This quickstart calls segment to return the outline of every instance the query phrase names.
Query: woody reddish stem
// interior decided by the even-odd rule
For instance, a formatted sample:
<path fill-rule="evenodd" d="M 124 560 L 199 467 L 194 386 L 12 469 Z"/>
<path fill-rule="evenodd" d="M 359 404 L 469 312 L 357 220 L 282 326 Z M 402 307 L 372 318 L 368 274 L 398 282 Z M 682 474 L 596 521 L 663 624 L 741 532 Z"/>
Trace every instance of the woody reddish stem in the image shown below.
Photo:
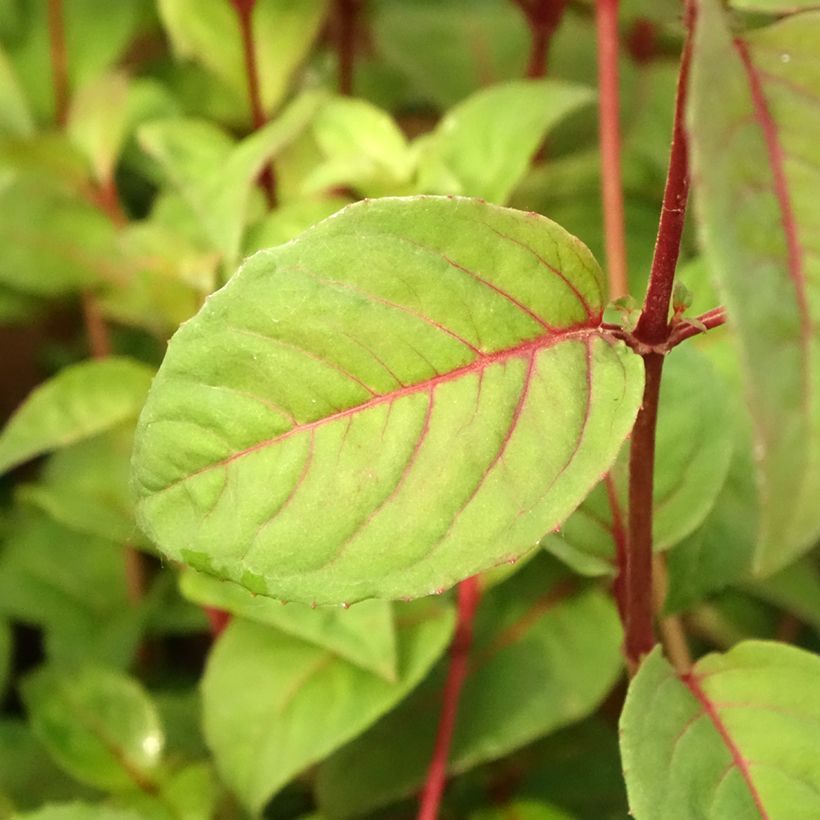
<path fill-rule="evenodd" d="M 339 93 L 346 96 L 352 95 L 353 87 L 354 65 L 356 49 L 356 37 L 357 21 L 363 0 L 336 0 L 337 18 L 337 41 L 338 81 Z"/>
<path fill-rule="evenodd" d="M 242 42 L 249 101 L 254 131 L 266 124 L 267 120 L 262 102 L 259 81 L 256 48 L 253 36 L 253 12 L 256 5 L 256 0 L 229 0 L 237 15 Z M 269 206 L 273 208 L 276 204 L 276 182 L 273 169 L 270 164 L 262 173 L 259 178 L 259 185 L 265 193 Z"/>
<path fill-rule="evenodd" d="M 610 299 L 616 299 L 626 296 L 628 292 L 624 205 L 621 163 L 620 113 L 618 56 L 619 44 L 618 19 L 618 0 L 596 0 L 596 22 L 598 57 L 599 109 L 599 138 L 602 168 L 602 191 L 605 237 L 605 251 Z"/>
<path fill-rule="evenodd" d="M 467 674 L 469 657 L 472 642 L 474 617 L 480 598 L 478 578 L 474 576 L 461 582 L 458 587 L 458 613 L 455 633 L 450 649 L 450 663 L 445 688 L 442 708 L 434 750 L 427 776 L 420 798 L 418 820 L 436 820 L 445 784 L 450 747 L 455 726 L 461 690 Z"/>
<path fill-rule="evenodd" d="M 653 351 L 643 354 L 645 369 L 645 384 L 643 402 L 633 430 L 630 451 L 629 506 L 629 528 L 626 573 L 626 592 L 627 604 L 625 649 L 630 670 L 634 672 L 655 641 L 653 625 L 653 490 L 655 439 L 660 387 L 664 355 Z M 687 9 L 687 40 L 684 48 L 678 84 L 670 161 L 649 284 L 643 308 L 634 335 L 637 342 L 649 348 L 666 345 L 670 339 L 669 309 L 684 222 L 688 190 L 688 162 L 684 118 L 693 26 L 693 8 L 690 4 Z"/>

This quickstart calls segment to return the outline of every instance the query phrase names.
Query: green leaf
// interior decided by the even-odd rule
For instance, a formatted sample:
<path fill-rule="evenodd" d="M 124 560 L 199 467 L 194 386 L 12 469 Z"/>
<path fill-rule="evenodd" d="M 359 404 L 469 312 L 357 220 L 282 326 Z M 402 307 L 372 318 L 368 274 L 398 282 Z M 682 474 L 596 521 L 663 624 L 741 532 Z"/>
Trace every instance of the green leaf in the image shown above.
<path fill-rule="evenodd" d="M 164 741 L 163 732 L 153 703 L 139 684 L 125 675 L 100 667 L 41 667 L 23 682 L 22 693 L 33 729 L 58 764 L 80 781 L 105 790 L 122 791 L 136 788 L 151 788 L 154 772 L 160 761 Z"/>
<path fill-rule="evenodd" d="M 15 820 L 145 820 L 145 816 L 135 810 L 116 808 L 106 804 L 96 804 L 81 802 L 73 802 L 60 805 L 51 805 L 23 814 L 15 815 Z"/>
<path fill-rule="evenodd" d="M 699 527 L 715 505 L 729 469 L 733 446 L 729 394 L 724 384 L 706 357 L 691 347 L 682 346 L 669 355 L 664 368 L 657 428 L 653 526 L 655 551 L 664 551 L 679 543 Z M 581 573 L 595 575 L 611 572 L 614 558 L 613 517 L 606 486 L 601 483 L 584 501 L 557 534 L 550 534 L 543 540 L 543 546 Z M 627 446 L 611 472 L 613 478 L 622 525 L 626 526 L 629 471 Z M 709 396 L 709 402 L 692 403 L 692 397 L 700 393 Z"/>
<path fill-rule="evenodd" d="M 103 213 L 80 196 L 61 189 L 58 184 L 46 184 L 22 175 L 9 181 L 0 176 L 0 212 L 4 213 L 0 225 L 0 284 L 26 294 L 53 297 L 78 291 L 82 288 L 115 282 L 118 276 L 115 228 Z"/>
<path fill-rule="evenodd" d="M 134 462 L 140 524 L 164 552 L 203 571 L 277 598 L 320 603 L 351 602 L 369 597 L 418 597 L 529 551 L 543 534 L 567 517 L 610 464 L 634 420 L 642 388 L 641 359 L 603 336 L 599 328 L 603 285 L 600 270 L 584 246 L 549 220 L 468 200 L 417 198 L 363 202 L 320 224 L 289 244 L 257 255 L 175 335 L 140 420 Z"/>
<path fill-rule="evenodd" d="M 398 620 L 399 677 L 396 683 L 387 682 L 340 659 L 337 655 L 268 627 L 249 621 L 234 619 L 212 651 L 202 684 L 205 733 L 221 774 L 248 809 L 258 812 L 272 795 L 301 770 L 318 761 L 371 724 L 413 689 L 446 647 L 453 628 L 452 610 L 430 602 L 418 602 L 402 607 Z M 264 680 L 264 686 L 248 686 L 248 681 Z"/>
<path fill-rule="evenodd" d="M 808 10 L 813 10 L 820 9 L 820 4 L 815 0 L 730 0 L 730 5 L 734 8 L 744 11 L 761 13 L 776 14 L 788 14 Z"/>
<path fill-rule="evenodd" d="M 99 185 L 111 182 L 126 133 L 128 114 L 127 105 L 129 93 L 128 77 L 121 73 L 110 73 L 99 77 L 81 88 L 73 99 L 69 113 L 67 128 L 70 137 L 74 143 L 86 156 L 94 178 Z"/>
<path fill-rule="evenodd" d="M 419 187 L 422 192 L 460 194 L 479 197 L 500 204 L 505 204 L 516 186 L 526 172 L 532 158 L 549 130 L 567 116 L 593 100 L 593 93 L 585 87 L 555 80 L 522 80 L 499 84 L 475 93 L 446 114 L 430 137 L 425 138 L 420 157 Z"/>
<path fill-rule="evenodd" d="M 4 697 L 12 667 L 13 655 L 13 636 L 10 623 L 4 619 L 0 619 L 0 701 Z"/>
<path fill-rule="evenodd" d="M 329 101 L 321 108 L 312 125 L 313 136 L 325 159 L 304 179 L 303 186 L 307 193 L 348 186 L 370 196 L 394 194 L 407 187 L 415 167 L 415 162 L 406 138 L 390 115 L 364 100 L 339 97 Z"/>
<path fill-rule="evenodd" d="M 3 719 L 0 723 L 0 815 L 7 817 L 3 812 L 8 807 L 8 811 L 32 809 L 46 802 L 74 799 L 88 795 L 90 790 L 78 784 L 55 765 L 41 743 L 34 737 L 28 724 L 22 720 Z"/>
<path fill-rule="evenodd" d="M 306 128 L 317 110 L 323 95 L 318 92 L 306 92 L 294 100 L 279 117 L 234 146 L 220 130 L 204 121 L 177 119 L 162 120 L 142 126 L 137 134 L 142 148 L 159 163 L 197 216 L 210 243 L 222 253 L 226 266 L 234 266 L 238 260 L 243 231 L 248 220 L 249 204 L 257 177 L 271 159 Z"/>
<path fill-rule="evenodd" d="M 724 818 L 757 820 L 761 817 L 808 818 L 820 813 L 820 761 L 814 751 L 820 743 L 820 657 L 784 644 L 750 641 L 738 645 L 725 655 L 711 654 L 700 660 L 689 675 L 680 678 L 663 658 L 659 647 L 646 659 L 631 683 L 620 723 L 622 757 L 632 815 L 638 820 Z"/>
<path fill-rule="evenodd" d="M 459 706 L 448 771 L 455 776 L 479 764 L 496 759 L 548 733 L 584 717 L 596 708 L 621 673 L 619 621 L 608 595 L 592 587 L 577 593 L 559 564 L 541 554 L 522 572 L 488 593 L 482 600 L 476 615 L 474 644 Z M 434 745 L 447 667 L 445 660 L 413 695 L 361 737 L 346 746 L 321 766 L 316 784 L 320 807 L 332 818 L 354 817 L 416 792 L 424 780 Z"/>
<path fill-rule="evenodd" d="M 0 435 L 0 472 L 4 472 L 40 454 L 72 444 L 108 430 L 137 415 L 146 395 L 152 376 L 152 368 L 125 357 L 110 357 L 102 360 L 89 360 L 65 368 L 53 378 L 36 388 L 14 414 Z"/>
<path fill-rule="evenodd" d="M 820 633 L 820 571 L 815 561 L 808 557 L 764 579 L 757 580 L 746 584 L 744 588 L 751 594 L 786 610 L 814 628 L 815 632 Z"/>
<path fill-rule="evenodd" d="M 322 608 L 313 609 L 303 604 L 293 602 L 284 607 L 282 602 L 261 596 L 254 595 L 242 587 L 230 582 L 220 581 L 192 570 L 188 570 L 181 575 L 180 583 L 183 594 L 191 600 L 206 606 L 218 608 L 255 622 L 273 626 L 287 634 L 331 651 L 343 659 L 379 675 L 389 681 L 396 681 L 397 660 L 392 607 L 389 603 L 375 600 L 365 601 L 347 610 Z"/>
<path fill-rule="evenodd" d="M 349 204 L 349 200 L 338 197 L 325 197 L 317 200 L 303 199 L 282 205 L 266 214 L 264 218 L 249 229 L 245 249 L 247 256 L 258 250 L 272 247 L 289 241 L 305 230 Z"/>
<path fill-rule="evenodd" d="M 0 135 L 24 137 L 32 135 L 34 128 L 34 122 L 27 102 L 21 88 L 13 67 L 4 50 L 0 47 Z"/>
<path fill-rule="evenodd" d="M 133 431 L 130 423 L 126 428 L 116 429 L 90 439 L 84 440 L 57 452 L 46 463 L 37 482 L 20 485 L 16 491 L 16 498 L 38 508 L 60 523 L 77 532 L 90 534 L 119 544 L 142 543 L 144 539 L 136 527 L 129 482 L 130 472 L 130 454 L 133 444 Z"/>
<path fill-rule="evenodd" d="M 747 395 L 753 419 L 760 500 L 760 538 L 753 568 L 760 574 L 770 573 L 790 562 L 815 543 L 820 533 L 820 355 L 820 335 L 815 317 L 820 263 L 812 244 L 820 226 L 814 197 L 820 183 L 816 147 L 806 136 L 814 131 L 820 85 L 814 42 L 820 34 L 820 14 L 805 13 L 737 38 L 728 28 L 717 2 L 701 0 L 693 54 L 690 121 L 693 164 L 702 241 L 708 263 L 715 274 L 739 342 Z"/>
<path fill-rule="evenodd" d="M 270 114 L 285 95 L 295 70 L 308 54 L 326 13 L 329 0 L 259 0 L 253 10 L 253 38 L 255 46 L 261 98 L 264 110 Z M 159 0 L 160 15 L 178 57 L 196 60 L 205 66 L 235 93 L 247 100 L 247 80 L 242 42 L 236 12 L 223 0 Z"/>
<path fill-rule="evenodd" d="M 74 662 L 91 658 L 110 664 L 125 666 L 132 660 L 141 627 L 139 611 L 130 605 L 121 545 L 69 530 L 44 517 L 26 517 L 10 526 L 0 558 L 0 613 L 12 619 L 40 626 L 46 631 L 46 650 L 50 658 Z"/>
<path fill-rule="evenodd" d="M 559 809 L 544 803 L 528 800 L 515 801 L 501 807 L 482 809 L 470 814 L 470 820 L 509 820 L 513 818 L 517 820 L 572 820 L 571 816 Z"/>

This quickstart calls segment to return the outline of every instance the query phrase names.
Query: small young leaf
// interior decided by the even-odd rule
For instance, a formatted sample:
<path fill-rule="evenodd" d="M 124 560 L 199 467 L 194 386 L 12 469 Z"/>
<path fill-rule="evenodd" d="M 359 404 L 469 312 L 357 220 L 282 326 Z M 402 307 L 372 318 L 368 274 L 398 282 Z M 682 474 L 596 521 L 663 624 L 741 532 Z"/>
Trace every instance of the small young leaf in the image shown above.
<path fill-rule="evenodd" d="M 399 674 L 397 682 L 391 684 L 346 662 L 334 654 L 266 626 L 239 619 L 233 620 L 211 653 L 202 686 L 206 735 L 220 772 L 247 808 L 256 813 L 294 774 L 321 759 L 371 724 L 413 689 L 445 649 L 453 628 L 452 610 L 426 600 L 402 607 L 398 620 Z"/>
<path fill-rule="evenodd" d="M 397 660 L 392 605 L 387 602 L 375 600 L 364 601 L 349 609 L 312 608 L 295 602 L 283 606 L 282 602 L 263 596 L 254 595 L 242 587 L 230 582 L 218 580 L 189 569 L 182 574 L 180 584 L 183 594 L 191 600 L 206 606 L 218 608 L 255 622 L 273 626 L 289 635 L 332 651 L 340 657 L 389 681 L 395 681 Z"/>
<path fill-rule="evenodd" d="M 110 429 L 137 415 L 146 395 L 153 373 L 148 366 L 123 357 L 112 357 L 102 360 L 89 360 L 66 368 L 50 380 L 37 387 L 11 418 L 0 435 L 0 473 L 43 453 L 86 439 Z"/>
<path fill-rule="evenodd" d="M 164 741 L 163 733 L 154 705 L 139 684 L 126 676 L 101 667 L 62 668 L 54 666 L 40 668 L 24 681 L 22 691 L 33 729 L 58 764 L 80 781 L 105 790 L 119 791 L 151 786 L 153 774 L 160 760 Z"/>
<path fill-rule="evenodd" d="M 784 644 L 751 641 L 739 644 L 724 655 L 711 654 L 700 660 L 690 674 L 678 677 L 657 648 L 645 661 L 631 683 L 620 723 L 622 757 L 632 815 L 638 820 L 721 818 L 757 820 L 762 817 L 812 817 L 820 813 L 820 760 L 813 751 L 820 743 L 820 657 Z"/>
<path fill-rule="evenodd" d="M 141 524 L 163 551 L 208 573 L 285 600 L 338 604 L 371 597 L 402 598 L 429 594 L 502 561 L 521 556 L 575 508 L 610 463 L 633 422 L 642 391 L 642 361 L 629 350 L 605 337 L 599 329 L 603 284 L 600 270 L 584 246 L 546 219 L 469 200 L 414 198 L 362 202 L 317 226 L 289 244 L 255 256 L 173 339 L 140 421 L 134 460 Z"/>

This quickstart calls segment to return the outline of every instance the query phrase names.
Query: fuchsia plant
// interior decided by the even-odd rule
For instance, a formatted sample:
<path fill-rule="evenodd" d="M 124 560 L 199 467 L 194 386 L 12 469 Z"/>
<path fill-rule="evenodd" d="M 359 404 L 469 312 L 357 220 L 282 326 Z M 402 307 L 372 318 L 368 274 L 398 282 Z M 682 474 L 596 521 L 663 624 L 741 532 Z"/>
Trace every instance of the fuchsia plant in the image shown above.
<path fill-rule="evenodd" d="M 0 15 L 0 193 L 0 314 L 28 320 L 60 298 L 78 298 L 88 359 L 66 366 L 25 400 L 0 433 L 0 470 L 10 471 L 0 554 L 0 685 L 11 693 L 0 719 L 0 807 L 23 817 L 211 818 L 526 817 L 748 818 L 820 816 L 819 645 L 820 435 L 816 220 L 820 10 L 800 0 L 688 0 L 684 3 L 540 0 L 420 3 L 302 0 L 159 0 L 101 19 L 88 0 L 51 0 Z M 42 657 L 25 661 L 29 629 L 43 638 Z"/>

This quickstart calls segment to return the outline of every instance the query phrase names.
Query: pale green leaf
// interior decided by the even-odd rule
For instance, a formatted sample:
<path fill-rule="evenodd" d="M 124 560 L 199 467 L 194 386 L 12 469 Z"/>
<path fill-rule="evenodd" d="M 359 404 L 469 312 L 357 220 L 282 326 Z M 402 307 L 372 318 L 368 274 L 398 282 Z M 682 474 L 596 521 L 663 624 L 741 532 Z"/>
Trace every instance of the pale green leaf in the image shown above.
<path fill-rule="evenodd" d="M 599 331 L 603 284 L 600 269 L 583 245 L 549 220 L 471 200 L 423 197 L 362 202 L 319 224 L 289 244 L 256 255 L 173 339 L 140 421 L 134 460 L 141 525 L 167 555 L 255 591 L 288 600 L 337 604 L 372 597 L 415 597 L 446 588 L 463 578 L 529 551 L 543 534 L 567 517 L 609 466 L 633 422 L 642 390 L 641 359 Z"/>
<path fill-rule="evenodd" d="M 31 135 L 34 130 L 34 124 L 31 112 L 16 75 L 15 71 L 4 50 L 0 47 L 0 136 L 10 136 L 25 137 Z"/>
<path fill-rule="evenodd" d="M 206 236 L 214 248 L 222 253 L 226 265 L 233 266 L 238 260 L 243 232 L 248 219 L 249 201 L 257 178 L 267 162 L 305 129 L 316 112 L 323 95 L 318 92 L 306 92 L 294 100 L 277 118 L 234 146 L 218 128 L 203 121 L 170 119 L 144 125 L 139 130 L 139 139 L 143 149 L 159 162 L 201 222 Z"/>
<path fill-rule="evenodd" d="M 113 179 L 114 170 L 125 138 L 128 114 L 127 105 L 129 90 L 128 78 L 124 74 L 116 72 L 100 76 L 78 90 L 72 101 L 67 124 L 68 133 L 73 142 L 86 156 L 94 178 L 98 184 L 110 183 Z"/>
<path fill-rule="evenodd" d="M 307 55 L 326 13 L 329 0 L 258 0 L 253 11 L 253 30 L 261 98 L 264 110 L 270 114 L 285 96 L 295 70 Z M 247 99 L 247 80 L 240 28 L 236 14 L 230 3 L 220 0 L 159 0 L 159 11 L 176 53 L 179 57 L 193 59 L 204 65 L 236 94 Z"/>
<path fill-rule="evenodd" d="M 815 0 L 730 0 L 730 5 L 735 8 L 743 11 L 773 14 L 788 14 L 808 10 L 815 10 L 820 9 L 820 4 Z"/>
<path fill-rule="evenodd" d="M 425 139 L 420 157 L 419 187 L 422 192 L 459 194 L 479 197 L 504 205 L 528 168 L 533 156 L 549 130 L 569 114 L 594 100 L 591 90 L 581 86 L 555 80 L 520 80 L 492 86 L 476 93 L 452 109 L 444 116 L 431 137 Z M 441 190 L 442 171 L 445 179 L 451 179 L 459 186 L 453 190 Z"/>
<path fill-rule="evenodd" d="M 620 723 L 622 756 L 632 816 L 639 820 L 710 820 L 809 819 L 820 815 L 820 760 L 816 753 L 820 739 L 820 657 L 784 644 L 750 641 L 738 645 L 724 655 L 712 654 L 700 660 L 689 675 L 680 678 L 663 657 L 659 648 L 646 658 L 630 686 Z"/>
<path fill-rule="evenodd" d="M 68 367 L 36 388 L 14 414 L 0 435 L 0 473 L 40 454 L 72 444 L 108 430 L 137 415 L 143 402 L 152 378 L 152 370 L 148 366 L 124 357 L 112 357 L 101 360 L 89 360 Z"/>
<path fill-rule="evenodd" d="M 23 697 L 33 729 L 58 764 L 80 781 L 106 790 L 119 791 L 150 786 L 162 754 L 164 737 L 155 708 L 147 694 L 136 681 L 122 674 L 100 667 L 51 667 L 40 668 L 25 680 L 22 687 Z"/>
<path fill-rule="evenodd" d="M 374 600 L 364 601 L 348 609 L 312 608 L 296 602 L 285 605 L 280 601 L 253 594 L 244 588 L 228 581 L 221 581 L 189 569 L 181 575 L 180 586 L 185 597 L 199 604 L 223 610 L 255 622 L 273 626 L 287 634 L 331 651 L 343 659 L 392 681 L 396 678 L 397 661 L 392 606 L 388 602 Z"/>
<path fill-rule="evenodd" d="M 577 592 L 560 566 L 542 553 L 524 571 L 487 593 L 479 605 L 468 674 L 461 694 L 448 771 L 452 776 L 500 757 L 552 731 L 577 721 L 595 709 L 622 672 L 620 624 L 612 602 L 603 591 L 589 588 Z M 414 794 L 423 784 L 435 741 L 447 668 L 445 660 L 414 694 L 361 737 L 339 751 L 321 766 L 316 786 L 320 807 L 333 819 L 358 816 L 397 799 Z"/>
<path fill-rule="evenodd" d="M 731 32 L 716 0 L 700 0 L 693 58 L 689 116 L 697 206 L 706 259 L 715 274 L 739 342 L 743 375 L 754 424 L 755 450 L 760 497 L 760 536 L 754 566 L 760 574 L 770 573 L 788 563 L 816 542 L 820 530 L 820 338 L 817 303 L 820 298 L 820 257 L 816 251 L 816 237 L 820 232 L 816 199 L 820 178 L 814 134 L 820 121 L 820 79 L 815 44 L 820 32 L 820 13 L 801 14 L 738 38 Z"/>
<path fill-rule="evenodd" d="M 268 627 L 235 618 L 212 651 L 203 681 L 204 723 L 207 740 L 223 777 L 249 809 L 258 812 L 269 798 L 300 771 L 324 757 L 371 724 L 414 688 L 446 647 L 453 628 L 452 610 L 431 602 L 418 602 L 401 608 L 397 621 L 398 631 L 399 673 L 396 683 L 387 682 L 344 661 L 332 653 Z M 264 685 L 247 686 L 251 681 L 264 681 Z"/>

